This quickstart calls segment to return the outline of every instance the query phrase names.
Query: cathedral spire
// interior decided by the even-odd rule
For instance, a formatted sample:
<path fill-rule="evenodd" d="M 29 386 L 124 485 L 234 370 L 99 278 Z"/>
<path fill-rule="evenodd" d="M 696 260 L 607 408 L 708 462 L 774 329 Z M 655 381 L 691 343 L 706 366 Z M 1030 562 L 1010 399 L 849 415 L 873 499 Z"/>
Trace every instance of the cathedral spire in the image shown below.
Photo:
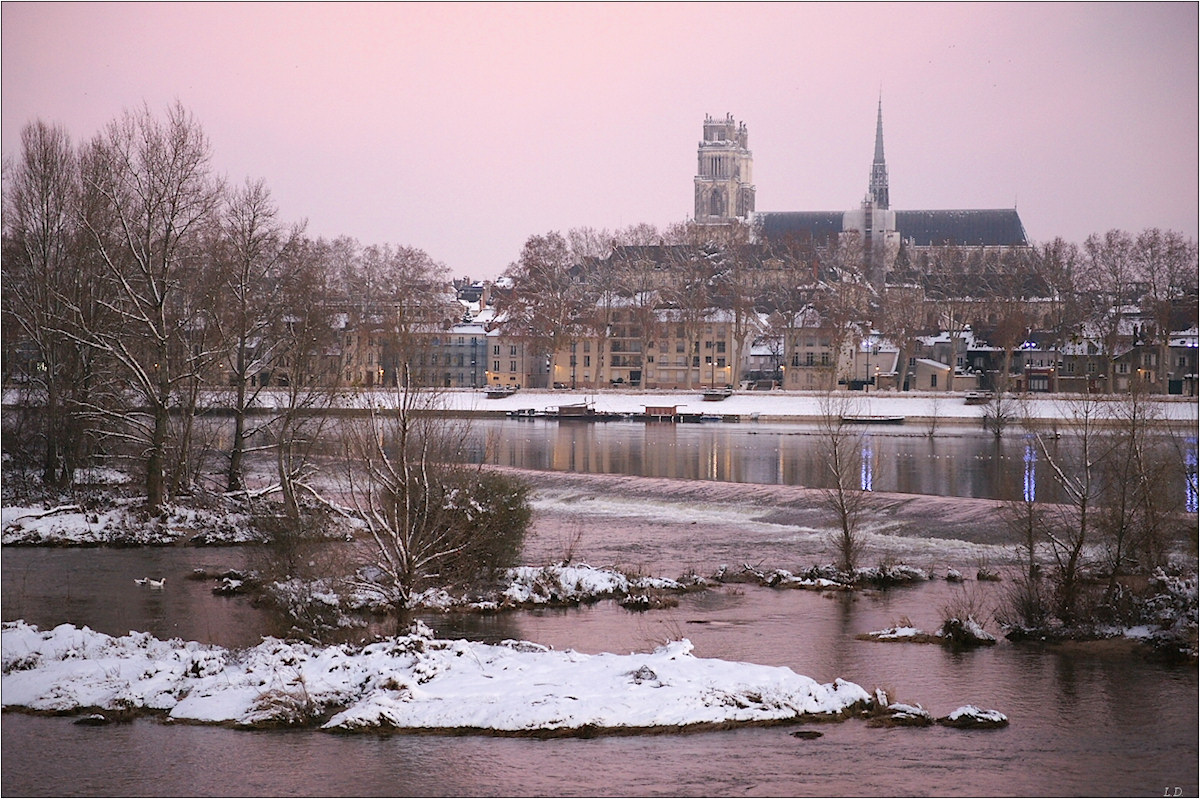
<path fill-rule="evenodd" d="M 869 186 L 869 196 L 873 203 L 880 209 L 889 209 L 888 184 L 888 179 L 884 153 L 882 111 L 882 99 L 880 95 L 877 116 L 877 124 L 874 155 Z"/>

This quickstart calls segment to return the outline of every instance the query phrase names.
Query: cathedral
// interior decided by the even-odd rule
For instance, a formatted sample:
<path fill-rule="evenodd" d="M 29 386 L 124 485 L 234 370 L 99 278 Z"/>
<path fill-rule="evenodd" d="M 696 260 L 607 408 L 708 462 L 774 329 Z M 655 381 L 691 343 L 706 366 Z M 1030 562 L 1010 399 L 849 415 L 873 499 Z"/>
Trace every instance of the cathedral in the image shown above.
<path fill-rule="evenodd" d="M 748 223 L 756 240 L 764 243 L 779 242 L 791 237 L 825 243 L 855 233 L 862 243 L 866 268 L 874 280 L 884 280 L 902 248 L 909 250 L 948 245 L 972 248 L 1009 248 L 1030 246 L 1016 209 L 891 210 L 887 168 L 884 152 L 882 102 L 878 106 L 874 153 L 866 195 L 858 208 L 842 211 L 803 211 L 759 212 L 755 210 L 755 188 L 752 181 L 752 154 L 748 146 L 748 132 L 744 123 L 735 122 L 731 114 L 721 121 L 706 116 L 698 154 L 698 172 L 695 178 L 695 222 L 699 224 Z"/>

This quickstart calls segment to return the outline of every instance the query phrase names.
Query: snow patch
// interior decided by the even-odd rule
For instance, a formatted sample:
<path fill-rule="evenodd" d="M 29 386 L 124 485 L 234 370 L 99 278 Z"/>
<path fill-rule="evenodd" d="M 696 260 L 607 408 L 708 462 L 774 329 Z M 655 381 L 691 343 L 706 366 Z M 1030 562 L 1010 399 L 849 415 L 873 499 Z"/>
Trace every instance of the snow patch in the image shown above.
<path fill-rule="evenodd" d="M 249 727 L 315 725 L 331 730 L 446 729 L 526 733 L 599 729 L 651 729 L 796 720 L 814 716 L 839 717 L 872 700 L 859 685 L 840 679 L 825 685 L 783 667 L 696 658 L 689 640 L 674 641 L 649 653 L 584 655 L 573 651 L 558 652 L 525 641 L 495 645 L 436 639 L 425 625 L 416 625 L 410 634 L 356 647 L 345 645 L 322 647 L 268 638 L 255 647 L 237 652 L 191 642 L 161 641 L 141 632 L 116 638 L 66 624 L 46 632 L 20 621 L 2 625 L 3 706 L 51 712 L 81 712 L 90 710 L 159 711 L 174 719 Z"/>

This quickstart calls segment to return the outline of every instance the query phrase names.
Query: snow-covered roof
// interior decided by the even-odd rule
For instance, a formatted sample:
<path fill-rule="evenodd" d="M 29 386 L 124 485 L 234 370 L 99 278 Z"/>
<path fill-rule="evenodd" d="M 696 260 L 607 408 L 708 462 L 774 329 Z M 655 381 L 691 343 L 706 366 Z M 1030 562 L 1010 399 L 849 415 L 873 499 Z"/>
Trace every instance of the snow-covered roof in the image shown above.
<path fill-rule="evenodd" d="M 951 367 L 947 364 L 935 360 L 923 358 L 918 358 L 915 363 L 924 365 L 930 368 L 945 370 L 950 370 Z"/>
<path fill-rule="evenodd" d="M 1200 329 L 1193 327 L 1186 330 L 1173 332 L 1169 335 L 1169 346 L 1176 347 L 1186 347 L 1195 348 L 1200 346 Z"/>
<path fill-rule="evenodd" d="M 878 330 L 871 330 L 869 335 L 865 338 L 859 340 L 858 347 L 860 352 L 866 352 L 871 351 L 880 353 L 887 352 L 898 352 L 899 348 L 889 340 L 883 337 Z"/>
<path fill-rule="evenodd" d="M 487 331 L 484 325 L 475 321 L 467 322 L 455 324 L 450 328 L 449 333 L 455 335 L 473 335 L 480 336 L 485 335 Z"/>
<path fill-rule="evenodd" d="M 700 317 L 700 321 L 707 323 L 732 323 L 735 318 L 733 311 L 726 309 L 715 309 L 711 308 L 705 310 Z M 665 308 L 656 310 L 655 314 L 657 318 L 663 321 L 679 321 L 684 313 L 679 309 Z"/>
<path fill-rule="evenodd" d="M 750 348 L 750 357 L 761 357 L 778 355 L 782 348 L 782 342 L 780 338 L 768 339 L 764 339 L 760 338 L 755 340 Z"/>

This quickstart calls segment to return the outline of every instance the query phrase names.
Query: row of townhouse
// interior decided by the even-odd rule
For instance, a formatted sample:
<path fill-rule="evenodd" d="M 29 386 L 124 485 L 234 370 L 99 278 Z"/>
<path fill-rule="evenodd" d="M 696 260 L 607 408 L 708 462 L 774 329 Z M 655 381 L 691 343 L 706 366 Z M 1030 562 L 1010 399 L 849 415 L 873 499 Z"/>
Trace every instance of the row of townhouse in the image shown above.
<path fill-rule="evenodd" d="M 724 387 L 734 383 L 745 354 L 739 351 L 734 334 L 734 321 L 728 311 L 712 309 L 700 314 L 688 314 L 669 308 L 653 310 L 648 326 L 638 321 L 640 313 L 632 308 L 612 310 L 609 326 L 600 334 L 588 335 L 565 346 L 549 358 L 550 383 L 557 388 L 628 386 L 661 389 Z M 501 336 L 502 341 L 515 348 L 510 339 Z M 748 341 L 742 349 L 750 350 Z"/>
<path fill-rule="evenodd" d="M 534 339 L 509 333 L 482 296 L 474 302 L 438 295 L 437 301 L 414 307 L 400 302 L 363 304 L 339 309 L 332 317 L 333 335 L 323 351 L 310 356 L 321 383 L 351 387 L 395 386 L 405 370 L 420 385 L 475 389 L 487 386 L 597 388 L 623 385 L 665 390 L 722 387 L 738 383 L 795 390 L 863 389 L 930 390 L 1008 389 L 1018 391 L 1126 391 L 1139 379 L 1152 388 L 1178 394 L 1196 395 L 1196 328 L 1172 334 L 1169 346 L 1145 344 L 1138 335 L 1147 321 L 1131 315 L 1105 347 L 1096 331 L 1087 331 L 1069 345 L 1052 346 L 1049 334 L 1032 331 L 1008 355 L 976 337 L 970 326 L 917 340 L 902 357 L 898 347 L 859 323 L 838 329 L 810 306 L 771 334 L 765 317 L 737 320 L 730 310 L 655 308 L 638 298 L 616 301 L 606 314 L 607 325 L 548 354 Z M 269 359 L 264 356 L 260 382 L 272 380 Z M 745 329 L 737 339 L 739 320 Z"/>
<path fill-rule="evenodd" d="M 1121 338 L 1110 353 L 1096 336 L 1083 336 L 1064 344 L 1055 344 L 1047 333 L 1031 332 L 1025 341 L 1009 353 L 1006 373 L 1004 350 L 977 340 L 969 327 L 953 337 L 947 333 L 921 339 L 921 349 L 927 358 L 960 382 L 965 378 L 969 389 L 1008 390 L 1019 392 L 1075 393 L 1096 392 L 1126 393 L 1138 385 L 1160 393 L 1165 384 L 1167 394 L 1197 396 L 1197 378 L 1198 330 L 1193 327 L 1170 335 L 1165 346 L 1145 342 L 1132 335 Z M 912 377 L 912 388 L 924 389 L 935 388 L 923 375 Z"/>
<path fill-rule="evenodd" d="M 493 359 L 486 384 L 596 388 L 626 385 L 656 389 L 706 388 L 731 385 L 740 378 L 742 384 L 796 390 L 863 389 L 971 391 L 1000 389 L 1022 392 L 1127 392 L 1137 379 L 1151 390 L 1159 390 L 1164 366 L 1169 394 L 1197 395 L 1197 329 L 1173 333 L 1164 355 L 1161 347 L 1132 340 L 1120 343 L 1111 358 L 1097 341 L 1088 338 L 1059 348 L 1043 342 L 1048 336 L 1035 333 L 1008 355 L 1006 380 L 1004 351 L 976 338 L 971 328 L 920 338 L 901 364 L 899 348 L 876 331 L 836 330 L 809 308 L 779 335 L 758 335 L 740 349 L 733 337 L 733 320 L 727 311 L 714 310 L 689 323 L 676 310 L 656 310 L 651 333 L 643 334 L 630 313 L 615 312 L 607 336 L 588 336 L 567 346 L 549 358 L 536 357 L 528 342 L 504 336 L 494 329 L 489 331 Z M 757 333 L 766 330 L 765 320 L 759 320 Z M 1115 383 L 1108 386 L 1110 362 Z"/>

